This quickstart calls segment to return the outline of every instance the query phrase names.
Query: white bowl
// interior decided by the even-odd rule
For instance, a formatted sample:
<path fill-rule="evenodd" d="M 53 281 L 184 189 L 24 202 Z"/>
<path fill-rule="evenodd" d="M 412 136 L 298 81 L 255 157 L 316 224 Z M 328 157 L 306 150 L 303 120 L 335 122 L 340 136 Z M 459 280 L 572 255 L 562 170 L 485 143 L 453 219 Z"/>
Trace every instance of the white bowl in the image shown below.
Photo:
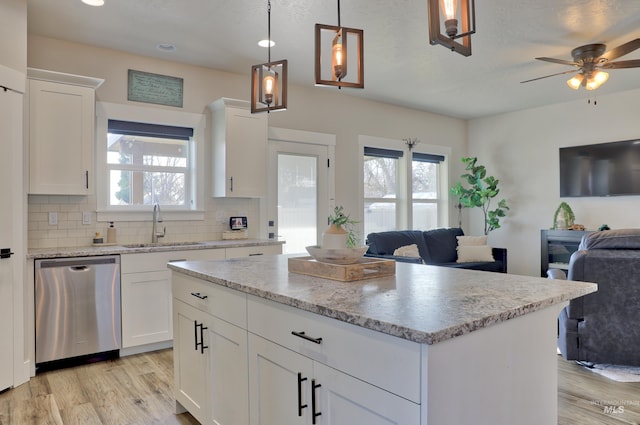
<path fill-rule="evenodd" d="M 306 249 L 308 252 L 316 261 L 326 263 L 346 265 L 349 264 L 353 264 L 359 261 L 367 251 L 368 246 L 353 248 L 327 249 L 317 246 L 307 246 Z"/>

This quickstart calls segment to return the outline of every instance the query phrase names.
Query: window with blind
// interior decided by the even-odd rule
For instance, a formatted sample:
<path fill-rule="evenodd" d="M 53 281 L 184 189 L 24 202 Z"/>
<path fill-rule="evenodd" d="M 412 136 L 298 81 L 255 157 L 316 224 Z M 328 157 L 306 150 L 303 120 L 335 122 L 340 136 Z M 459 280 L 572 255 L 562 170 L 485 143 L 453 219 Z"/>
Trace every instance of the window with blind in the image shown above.
<path fill-rule="evenodd" d="M 445 156 L 418 152 L 413 152 L 408 149 L 398 150 L 364 146 L 364 235 L 375 232 L 403 229 L 416 229 L 425 230 L 438 227 L 438 206 L 440 195 L 439 190 L 440 184 L 438 180 L 440 164 L 445 160 Z"/>
<path fill-rule="evenodd" d="M 106 165 L 108 184 L 108 207 L 122 207 L 158 204 L 176 209 L 189 209 L 193 201 L 192 142 L 194 130 L 190 128 L 115 120 L 109 119 L 108 124 Z"/>

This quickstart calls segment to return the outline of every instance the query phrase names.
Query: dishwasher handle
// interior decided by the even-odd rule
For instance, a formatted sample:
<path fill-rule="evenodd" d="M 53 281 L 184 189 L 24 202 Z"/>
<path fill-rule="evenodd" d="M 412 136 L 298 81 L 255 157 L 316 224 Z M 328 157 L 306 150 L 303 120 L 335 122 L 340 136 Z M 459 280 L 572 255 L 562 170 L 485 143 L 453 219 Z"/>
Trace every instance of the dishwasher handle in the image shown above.
<path fill-rule="evenodd" d="M 82 266 L 71 266 L 68 268 L 72 271 L 76 272 L 85 271 L 89 269 L 89 267 L 84 265 L 80 265 Z"/>

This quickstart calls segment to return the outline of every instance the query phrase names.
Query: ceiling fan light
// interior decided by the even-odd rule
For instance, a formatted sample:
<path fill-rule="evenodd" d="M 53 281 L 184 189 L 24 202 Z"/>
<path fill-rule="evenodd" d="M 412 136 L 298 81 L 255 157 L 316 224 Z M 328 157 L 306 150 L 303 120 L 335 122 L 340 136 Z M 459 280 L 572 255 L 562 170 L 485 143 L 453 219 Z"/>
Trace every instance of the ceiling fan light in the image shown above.
<path fill-rule="evenodd" d="M 570 78 L 567 82 L 568 86 L 574 90 L 578 90 L 582 84 L 582 83 L 584 79 L 584 75 L 582 74 L 578 74 Z"/>

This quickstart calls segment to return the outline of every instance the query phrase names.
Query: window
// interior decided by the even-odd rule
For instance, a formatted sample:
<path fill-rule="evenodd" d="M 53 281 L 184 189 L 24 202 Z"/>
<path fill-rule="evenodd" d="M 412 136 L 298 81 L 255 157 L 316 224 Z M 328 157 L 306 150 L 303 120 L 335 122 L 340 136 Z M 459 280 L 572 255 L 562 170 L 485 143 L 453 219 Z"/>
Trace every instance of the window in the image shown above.
<path fill-rule="evenodd" d="M 108 206 L 152 205 L 156 203 L 165 206 L 173 206 L 179 208 L 188 208 L 193 202 L 190 189 L 191 183 L 191 140 L 193 136 L 193 128 L 178 127 L 114 120 L 109 120 L 107 139 L 107 169 L 109 193 Z"/>
<path fill-rule="evenodd" d="M 441 176 L 446 175 L 445 156 L 431 153 L 412 151 L 405 147 L 401 149 L 391 149 L 364 145 L 363 177 L 364 213 L 364 234 L 400 229 L 426 230 L 438 227 L 445 223 L 447 213 L 446 202 L 447 195 L 442 196 L 442 189 L 447 184 Z"/>
<path fill-rule="evenodd" d="M 155 203 L 159 203 L 163 208 L 163 219 L 168 220 L 204 220 L 204 133 L 206 116 L 202 114 L 104 102 L 96 102 L 96 188 L 98 221 L 147 221 Z"/>

